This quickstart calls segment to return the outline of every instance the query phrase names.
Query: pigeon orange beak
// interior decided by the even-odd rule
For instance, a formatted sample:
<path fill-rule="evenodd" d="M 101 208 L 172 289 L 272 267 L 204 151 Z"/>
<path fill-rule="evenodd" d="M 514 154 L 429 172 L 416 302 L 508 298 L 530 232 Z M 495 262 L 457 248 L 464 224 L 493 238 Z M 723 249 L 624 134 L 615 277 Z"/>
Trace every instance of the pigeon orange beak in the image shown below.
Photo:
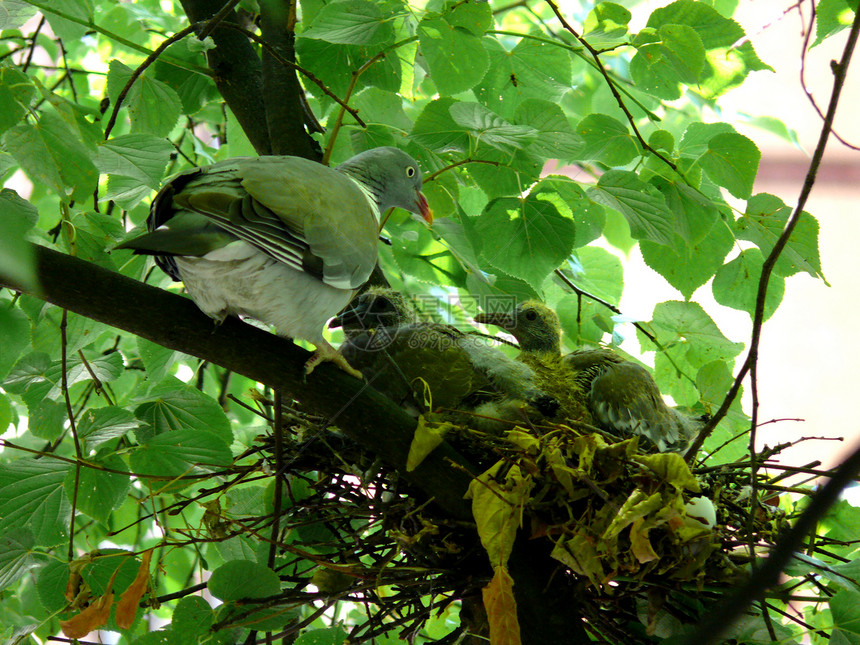
<path fill-rule="evenodd" d="M 419 212 L 423 219 L 427 222 L 428 226 L 432 225 L 433 221 L 433 214 L 423 193 L 417 191 L 417 197 Z"/>

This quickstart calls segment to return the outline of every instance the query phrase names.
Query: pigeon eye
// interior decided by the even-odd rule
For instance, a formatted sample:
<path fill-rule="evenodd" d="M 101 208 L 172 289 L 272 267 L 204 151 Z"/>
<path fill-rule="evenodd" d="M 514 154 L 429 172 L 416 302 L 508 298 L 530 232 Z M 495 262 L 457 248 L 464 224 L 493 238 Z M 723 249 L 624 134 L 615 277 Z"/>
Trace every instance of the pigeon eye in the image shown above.
<path fill-rule="evenodd" d="M 415 176 L 415 172 L 416 172 L 415 168 L 411 166 L 408 166 L 405 171 L 408 178 L 411 178 Z"/>
<path fill-rule="evenodd" d="M 532 310 L 529 310 L 525 312 L 526 319 L 529 321 L 533 321 L 537 319 L 537 315 L 536 311 Z"/>

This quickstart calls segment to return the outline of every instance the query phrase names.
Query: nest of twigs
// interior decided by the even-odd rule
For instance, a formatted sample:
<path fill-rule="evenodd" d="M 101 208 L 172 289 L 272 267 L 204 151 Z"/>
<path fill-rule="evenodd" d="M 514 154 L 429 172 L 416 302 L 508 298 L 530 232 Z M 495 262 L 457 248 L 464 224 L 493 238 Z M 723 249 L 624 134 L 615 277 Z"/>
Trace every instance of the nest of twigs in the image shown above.
<path fill-rule="evenodd" d="M 558 574 L 572 578 L 576 597 L 571 598 L 596 636 L 648 643 L 651 637 L 677 633 L 678 624 L 693 624 L 707 605 L 742 579 L 752 545 L 759 555 L 773 545 L 786 522 L 783 512 L 764 501 L 751 513 L 750 469 L 730 465 L 691 471 L 680 454 L 643 452 L 636 437 L 621 440 L 583 423 L 549 424 L 535 428 L 517 427 L 496 436 L 466 426 L 428 421 L 424 426 L 447 429 L 446 440 L 486 471 L 476 486 L 487 486 L 521 518 L 521 528 L 530 539 L 548 541 Z M 281 481 L 286 482 L 281 519 L 281 541 L 287 545 L 276 561 L 275 569 L 295 582 L 295 593 L 284 602 L 302 604 L 311 600 L 352 601 L 369 617 L 352 631 L 349 642 L 359 643 L 393 630 L 403 639 L 417 634 L 430 616 L 451 610 L 462 599 L 461 626 L 443 640 L 453 642 L 469 627 L 482 590 L 494 574 L 480 535 L 480 519 L 474 524 L 452 520 L 420 496 L 393 469 L 337 431 L 295 409 L 284 409 L 283 454 L 287 456 Z M 709 499 L 715 510 L 715 521 L 708 521 L 707 503 L 699 498 Z"/>

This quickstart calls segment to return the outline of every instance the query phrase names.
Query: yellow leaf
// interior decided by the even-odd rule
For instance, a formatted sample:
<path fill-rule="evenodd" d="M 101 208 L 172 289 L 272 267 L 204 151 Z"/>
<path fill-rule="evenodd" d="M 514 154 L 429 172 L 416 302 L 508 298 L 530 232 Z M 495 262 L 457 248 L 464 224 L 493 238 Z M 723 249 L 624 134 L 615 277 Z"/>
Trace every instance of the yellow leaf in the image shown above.
<path fill-rule="evenodd" d="M 513 580 L 504 566 L 497 566 L 493 578 L 489 584 L 481 590 L 490 630 L 490 645 L 520 645 L 521 640 L 516 608 L 516 602 L 513 592 Z"/>
<path fill-rule="evenodd" d="M 582 534 L 577 534 L 568 540 L 557 542 L 550 556 L 564 564 L 576 573 L 587 576 L 593 584 L 598 585 L 605 579 L 605 571 L 603 565 L 603 555 L 599 553 L 593 540 Z"/>
<path fill-rule="evenodd" d="M 423 415 L 418 418 L 418 424 L 415 431 L 407 459 L 406 469 L 410 472 L 417 468 L 430 453 L 443 442 L 446 434 L 454 426 L 450 423 L 446 422 L 439 424 L 428 424 Z"/>
<path fill-rule="evenodd" d="M 640 489 L 636 489 L 628 497 L 610 524 L 603 533 L 602 538 L 605 539 L 617 536 L 622 530 L 638 519 L 642 519 L 662 507 L 662 495 L 658 492 L 649 496 Z"/>
<path fill-rule="evenodd" d="M 505 435 L 505 439 L 525 452 L 533 456 L 539 454 L 540 450 L 540 440 L 532 434 L 518 429 L 509 430 Z"/>
<path fill-rule="evenodd" d="M 506 564 L 516 536 L 517 529 L 521 526 L 523 509 L 528 500 L 533 484 L 531 477 L 524 476 L 517 465 L 511 467 L 502 483 L 497 482 L 499 470 L 508 463 L 500 461 L 471 482 L 466 498 L 472 498 L 472 510 L 482 544 L 487 552 L 492 566 L 502 566 Z"/>
<path fill-rule="evenodd" d="M 118 601 L 115 616 L 117 625 L 122 629 L 128 629 L 133 622 L 141 599 L 148 588 L 150 580 L 149 575 L 149 567 L 152 555 L 152 549 L 143 552 L 141 564 L 134 580 L 131 584 L 123 593 Z"/>
<path fill-rule="evenodd" d="M 111 592 L 107 592 L 78 614 L 69 619 L 64 621 L 60 621 L 60 625 L 63 632 L 68 638 L 77 639 L 82 638 L 92 631 L 108 623 L 109 616 L 114 594 Z"/>
<path fill-rule="evenodd" d="M 630 530 L 631 550 L 634 556 L 641 563 L 646 563 L 660 558 L 654 550 L 647 535 L 652 526 L 642 518 L 637 518 L 633 523 Z"/>
<path fill-rule="evenodd" d="M 552 442 L 544 451 L 543 455 L 557 481 L 563 486 L 565 490 L 572 499 L 575 495 L 572 473 L 574 472 L 567 464 L 565 457 L 556 442 Z"/>
<path fill-rule="evenodd" d="M 685 489 L 696 493 L 700 492 L 699 482 L 692 473 L 681 455 L 674 453 L 662 453 L 651 455 L 636 455 L 634 459 L 652 471 L 665 481 L 679 490 Z"/>

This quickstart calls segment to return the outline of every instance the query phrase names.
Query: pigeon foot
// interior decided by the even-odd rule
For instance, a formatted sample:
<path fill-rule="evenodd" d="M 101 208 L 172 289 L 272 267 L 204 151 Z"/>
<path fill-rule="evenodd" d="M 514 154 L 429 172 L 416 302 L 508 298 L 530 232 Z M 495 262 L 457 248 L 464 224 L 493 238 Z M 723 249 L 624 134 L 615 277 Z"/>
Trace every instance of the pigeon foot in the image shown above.
<path fill-rule="evenodd" d="M 304 370 L 305 376 L 311 374 L 317 365 L 325 361 L 332 362 L 345 372 L 358 379 L 363 379 L 362 373 L 352 367 L 342 355 L 329 344 L 325 343 L 319 345 L 310 359 L 305 363 Z"/>

